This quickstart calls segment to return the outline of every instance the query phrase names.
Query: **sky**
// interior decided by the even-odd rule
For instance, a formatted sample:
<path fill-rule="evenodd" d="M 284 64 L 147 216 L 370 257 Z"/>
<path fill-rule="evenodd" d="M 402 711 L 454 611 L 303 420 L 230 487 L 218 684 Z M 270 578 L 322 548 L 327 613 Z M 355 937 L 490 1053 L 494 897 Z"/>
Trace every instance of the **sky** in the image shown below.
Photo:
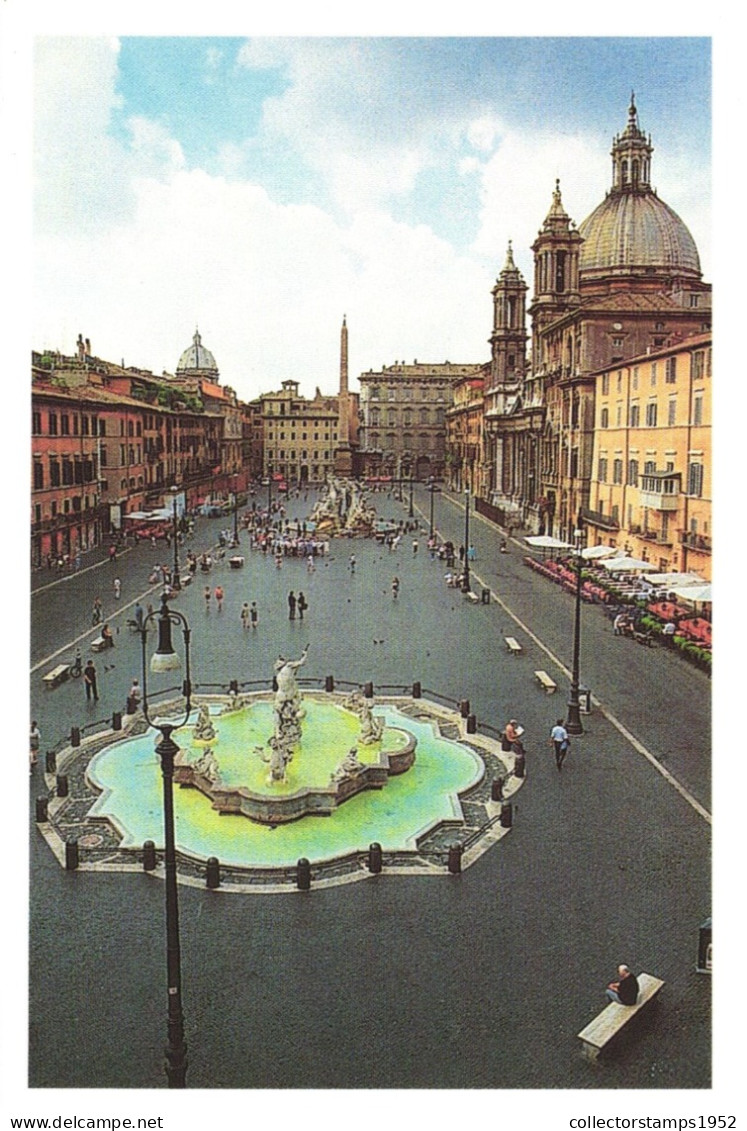
<path fill-rule="evenodd" d="M 292 377 L 307 396 L 337 389 L 341 319 L 348 324 L 351 389 L 358 373 L 398 361 L 480 362 L 488 359 L 493 287 L 511 240 L 516 263 L 532 288 L 531 245 L 548 210 L 557 177 L 567 213 L 580 224 L 611 187 L 611 138 L 624 128 L 633 90 L 641 126 L 654 140 L 652 184 L 688 225 L 698 245 L 705 277 L 710 280 L 711 46 L 707 38 L 286 37 L 39 35 L 33 43 L 33 348 L 73 353 L 78 333 L 90 339 L 95 356 L 172 374 L 197 327 L 227 383 L 246 401 Z"/>

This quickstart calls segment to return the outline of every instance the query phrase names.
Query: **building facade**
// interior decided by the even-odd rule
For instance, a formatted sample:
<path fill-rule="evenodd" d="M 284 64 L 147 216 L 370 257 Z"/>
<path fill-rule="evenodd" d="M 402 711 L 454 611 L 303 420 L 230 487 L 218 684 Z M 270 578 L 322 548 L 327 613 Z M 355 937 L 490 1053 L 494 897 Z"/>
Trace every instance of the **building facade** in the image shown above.
<path fill-rule="evenodd" d="M 674 345 L 634 357 L 624 364 L 605 368 L 595 375 L 595 438 L 590 503 L 586 513 L 589 544 L 619 545 L 663 572 L 692 572 L 711 580 L 712 520 L 711 420 L 712 336 L 701 333 Z"/>
<path fill-rule="evenodd" d="M 446 412 L 452 403 L 452 388 L 454 381 L 481 371 L 481 364 L 462 365 L 449 362 L 430 364 L 416 362 L 411 365 L 399 362 L 360 374 L 360 449 L 361 473 L 369 477 L 412 478 L 423 481 L 431 477 L 442 479 L 446 472 Z"/>

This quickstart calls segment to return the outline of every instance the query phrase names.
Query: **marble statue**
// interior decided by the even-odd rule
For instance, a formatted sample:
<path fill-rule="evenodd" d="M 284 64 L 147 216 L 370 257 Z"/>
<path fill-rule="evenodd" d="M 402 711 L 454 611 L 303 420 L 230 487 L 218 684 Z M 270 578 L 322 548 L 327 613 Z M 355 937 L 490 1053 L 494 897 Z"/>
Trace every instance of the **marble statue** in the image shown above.
<path fill-rule="evenodd" d="M 333 782 L 338 782 L 351 777 L 365 768 L 364 764 L 359 760 L 358 755 L 357 747 L 352 747 L 346 756 L 335 771 L 331 775 L 330 780 Z"/>
<path fill-rule="evenodd" d="M 216 756 L 212 748 L 208 747 L 197 761 L 193 765 L 194 771 L 204 777 L 213 785 L 221 783 L 220 771 Z"/>
<path fill-rule="evenodd" d="M 199 707 L 197 720 L 194 727 L 193 736 L 193 741 L 208 743 L 216 740 L 216 732 L 210 717 L 208 705 L 204 704 Z"/>

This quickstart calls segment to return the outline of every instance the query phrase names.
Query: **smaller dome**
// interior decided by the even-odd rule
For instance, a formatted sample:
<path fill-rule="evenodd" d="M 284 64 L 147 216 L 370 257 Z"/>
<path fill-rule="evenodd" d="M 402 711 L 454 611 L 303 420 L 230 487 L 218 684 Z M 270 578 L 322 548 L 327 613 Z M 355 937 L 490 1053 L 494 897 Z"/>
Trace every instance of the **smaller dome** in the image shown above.
<path fill-rule="evenodd" d="M 202 345 L 201 337 L 197 328 L 193 338 L 193 344 L 182 353 L 176 369 L 177 374 L 189 374 L 197 371 L 202 374 L 208 374 L 214 377 L 218 376 L 219 371 L 213 355 L 207 348 Z"/>

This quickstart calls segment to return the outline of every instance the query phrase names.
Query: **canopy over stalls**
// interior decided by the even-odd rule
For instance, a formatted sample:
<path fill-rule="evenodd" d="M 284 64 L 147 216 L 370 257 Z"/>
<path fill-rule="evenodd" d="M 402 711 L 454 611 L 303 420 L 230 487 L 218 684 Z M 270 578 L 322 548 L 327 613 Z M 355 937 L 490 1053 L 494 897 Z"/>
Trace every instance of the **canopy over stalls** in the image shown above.
<path fill-rule="evenodd" d="M 529 536 L 525 537 L 525 541 L 530 545 L 538 548 L 547 549 L 553 549 L 572 548 L 571 544 L 549 535 L 537 535 L 535 536 Z"/>
<path fill-rule="evenodd" d="M 642 572 L 651 570 L 651 563 L 642 560 L 629 557 L 618 557 L 609 559 L 602 560 L 600 564 L 606 569 L 611 572 Z"/>
<path fill-rule="evenodd" d="M 700 586 L 704 584 L 703 579 L 695 574 L 689 573 L 648 573 L 644 575 L 646 579 L 659 587 L 670 587 L 675 590 L 678 586 L 685 587 L 696 585 Z"/>
<path fill-rule="evenodd" d="M 620 553 L 620 551 L 613 547 L 605 545 L 595 545 L 581 549 L 581 557 L 587 560 L 593 560 L 611 557 Z"/>
<path fill-rule="evenodd" d="M 712 586 L 708 583 L 697 585 L 685 585 L 680 587 L 674 586 L 673 591 L 678 597 L 688 602 L 705 604 L 712 603 Z"/>

